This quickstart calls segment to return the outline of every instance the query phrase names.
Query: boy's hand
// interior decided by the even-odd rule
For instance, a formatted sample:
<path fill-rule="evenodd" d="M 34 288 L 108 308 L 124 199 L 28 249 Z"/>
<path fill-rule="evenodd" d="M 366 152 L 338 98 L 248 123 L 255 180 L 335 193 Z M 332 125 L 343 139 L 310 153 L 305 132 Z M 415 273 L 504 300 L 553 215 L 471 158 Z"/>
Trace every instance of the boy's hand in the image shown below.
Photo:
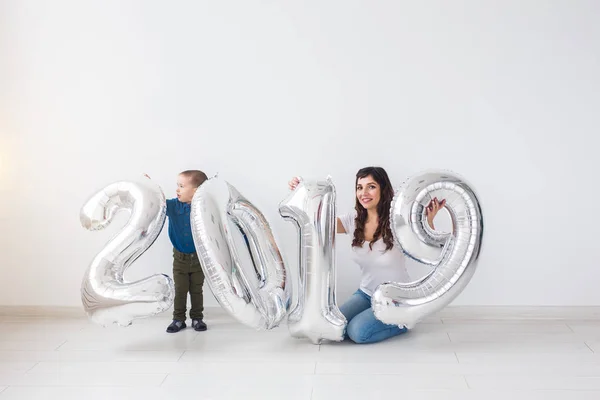
<path fill-rule="evenodd" d="M 293 191 L 299 185 L 300 181 L 298 177 L 293 177 L 288 183 L 289 189 Z"/>

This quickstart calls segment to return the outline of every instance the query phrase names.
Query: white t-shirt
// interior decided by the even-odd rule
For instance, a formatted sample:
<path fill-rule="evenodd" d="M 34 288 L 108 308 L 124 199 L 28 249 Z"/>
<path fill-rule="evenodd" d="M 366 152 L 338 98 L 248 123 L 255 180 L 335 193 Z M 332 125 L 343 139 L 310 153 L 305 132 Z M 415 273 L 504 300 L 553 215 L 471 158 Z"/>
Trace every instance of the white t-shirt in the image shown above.
<path fill-rule="evenodd" d="M 386 282 L 409 282 L 410 280 L 406 267 L 404 254 L 395 243 L 391 250 L 386 251 L 386 246 L 381 237 L 373 245 L 373 250 L 369 250 L 369 242 L 365 240 L 362 247 L 352 247 L 353 253 L 353 259 L 359 266 L 362 274 L 360 289 L 367 294 L 371 296 L 379 285 Z M 339 216 L 346 233 L 353 237 L 355 229 L 355 219 L 357 214 L 355 210 L 353 212 Z"/>

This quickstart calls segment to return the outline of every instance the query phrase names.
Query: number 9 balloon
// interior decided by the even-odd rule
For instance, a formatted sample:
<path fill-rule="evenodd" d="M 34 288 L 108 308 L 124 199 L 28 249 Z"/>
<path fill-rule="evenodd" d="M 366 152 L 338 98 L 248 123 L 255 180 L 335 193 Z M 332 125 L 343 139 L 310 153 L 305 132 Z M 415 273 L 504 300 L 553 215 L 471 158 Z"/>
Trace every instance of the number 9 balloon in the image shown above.
<path fill-rule="evenodd" d="M 127 326 L 135 319 L 151 316 L 167 310 L 173 304 L 174 288 L 171 278 L 160 273 L 134 282 L 125 282 L 123 276 L 128 267 L 152 245 L 162 230 L 166 217 L 166 199 L 160 187 L 147 178 L 140 182 L 119 182 L 111 184 L 96 193 L 85 203 L 80 212 L 80 220 L 83 227 L 89 230 L 101 230 L 108 226 L 117 212 L 124 210 L 130 212 L 130 217 L 124 228 L 116 234 L 96 256 L 85 273 L 81 289 L 82 302 L 87 315 L 95 322 L 104 326 L 112 324 Z"/>
<path fill-rule="evenodd" d="M 372 296 L 372 306 L 376 317 L 384 323 L 402 325 L 410 329 L 425 317 L 442 309 L 456 298 L 469 282 L 475 271 L 482 242 L 483 228 L 483 216 L 478 199 L 471 187 L 462 178 L 455 174 L 434 171 L 420 174 L 407 180 L 396 193 L 390 210 L 392 231 L 396 242 L 407 256 L 419 262 L 433 266 L 433 270 L 420 280 L 410 283 L 402 283 L 392 282 L 381 284 Z M 452 220 L 453 228 L 451 234 L 441 234 L 434 231 L 428 225 L 425 213 L 425 207 L 433 197 L 446 200 L 446 208 Z"/>

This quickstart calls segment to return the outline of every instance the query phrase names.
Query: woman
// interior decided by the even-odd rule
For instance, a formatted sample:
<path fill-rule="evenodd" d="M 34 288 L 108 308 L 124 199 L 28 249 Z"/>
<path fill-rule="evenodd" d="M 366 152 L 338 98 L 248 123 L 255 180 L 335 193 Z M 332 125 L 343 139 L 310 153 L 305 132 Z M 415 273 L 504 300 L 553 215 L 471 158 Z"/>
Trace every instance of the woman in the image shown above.
<path fill-rule="evenodd" d="M 351 213 L 339 216 L 337 220 L 337 233 L 352 235 L 353 260 L 361 267 L 361 280 L 360 287 L 339 309 L 348 321 L 346 336 L 356 343 L 375 343 L 405 333 L 407 330 L 396 325 L 387 325 L 375 318 L 371 305 L 371 296 L 379 284 L 386 282 L 406 282 L 410 281 L 405 265 L 405 258 L 401 250 L 395 245 L 390 226 L 389 212 L 394 195 L 393 187 L 385 170 L 380 167 L 367 167 L 359 170 L 356 175 L 356 193 L 355 210 Z M 428 205 L 426 209 L 428 224 L 434 229 L 433 220 L 439 210 L 445 206 L 445 200 L 439 201 L 435 198 Z M 288 184 L 293 191 L 299 183 L 298 178 L 293 178 Z"/>

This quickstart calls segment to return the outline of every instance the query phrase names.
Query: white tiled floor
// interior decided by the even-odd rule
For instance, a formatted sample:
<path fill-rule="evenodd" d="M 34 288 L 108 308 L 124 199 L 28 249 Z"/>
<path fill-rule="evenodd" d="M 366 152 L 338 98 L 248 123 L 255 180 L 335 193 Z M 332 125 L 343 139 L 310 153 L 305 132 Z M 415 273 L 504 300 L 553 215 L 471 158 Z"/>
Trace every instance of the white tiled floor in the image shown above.
<path fill-rule="evenodd" d="M 241 326 L 219 309 L 211 309 L 206 312 L 209 331 L 201 333 L 188 329 L 177 334 L 167 334 L 168 315 L 136 322 L 128 328 L 101 328 L 83 319 L 54 319 L 15 317 L 0 317 L 0 400 L 17 399 L 86 399 L 175 399 L 183 396 L 195 399 L 345 399 L 397 398 L 416 400 L 435 399 L 600 400 L 600 319 L 538 320 L 492 319 L 466 315 L 432 318 L 404 336 L 373 345 L 357 345 L 350 343 L 329 343 L 318 346 L 290 337 L 285 326 L 266 332 L 257 332 Z"/>

